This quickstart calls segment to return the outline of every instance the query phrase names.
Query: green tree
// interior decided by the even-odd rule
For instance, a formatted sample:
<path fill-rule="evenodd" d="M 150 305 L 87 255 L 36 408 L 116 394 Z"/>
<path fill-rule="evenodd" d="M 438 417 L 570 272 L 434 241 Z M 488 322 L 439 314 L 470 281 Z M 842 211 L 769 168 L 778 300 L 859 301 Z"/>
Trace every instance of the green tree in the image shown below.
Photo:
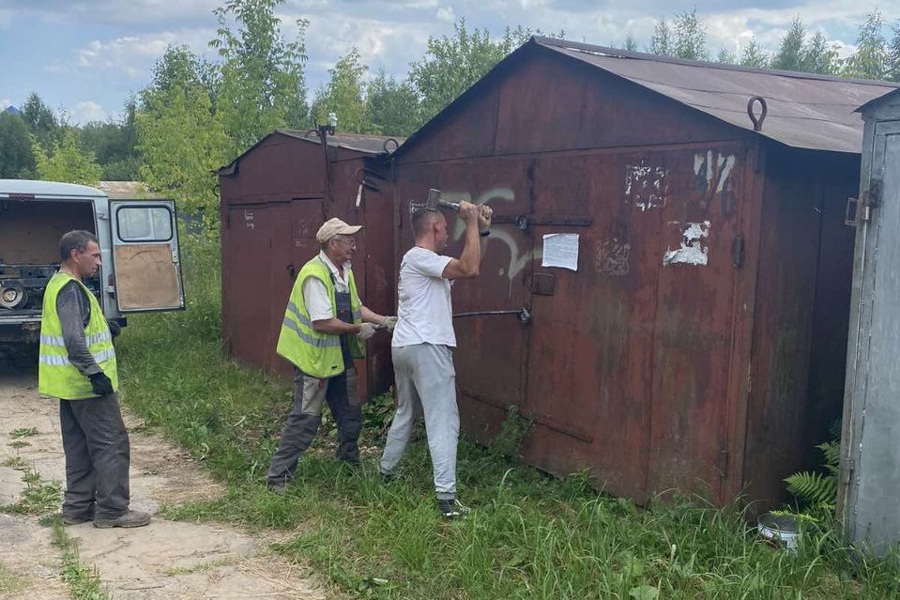
<path fill-rule="evenodd" d="M 877 10 L 867 16 L 865 23 L 860 27 L 856 42 L 857 46 L 856 51 L 846 60 L 842 74 L 847 77 L 879 80 L 884 78 L 887 73 L 889 55 L 885 38 L 882 32 L 884 22 L 882 14 Z"/>
<path fill-rule="evenodd" d="M 771 59 L 769 55 L 758 43 L 755 38 L 752 38 L 743 49 L 738 63 L 743 66 L 764 69 L 769 67 Z"/>
<path fill-rule="evenodd" d="M 636 40 L 633 34 L 629 32 L 623 44 L 622 49 L 627 51 L 636 52 L 638 49 L 638 45 Z"/>
<path fill-rule="evenodd" d="M 360 133 L 377 133 L 377 129 L 373 127 L 368 103 L 366 97 L 366 88 L 365 77 L 368 67 L 361 63 L 360 55 L 355 47 L 345 56 L 340 58 L 332 69 L 328 71 L 331 77 L 327 84 L 318 92 L 310 111 L 316 123 L 327 123 L 328 113 L 333 112 L 338 116 L 338 128 L 345 131 Z"/>
<path fill-rule="evenodd" d="M 663 17 L 655 26 L 654 31 L 648 50 L 649 53 L 661 56 L 673 56 L 674 52 L 673 31 Z"/>
<path fill-rule="evenodd" d="M 419 97 L 421 104 L 420 123 L 432 118 L 463 92 L 482 77 L 511 51 L 517 43 L 530 34 L 522 28 L 507 30 L 502 40 L 492 40 L 487 29 L 468 31 L 464 18 L 455 23 L 455 33 L 453 37 L 429 38 L 425 55 L 421 60 L 410 64 L 409 84 Z"/>
<path fill-rule="evenodd" d="M 707 36 L 705 27 L 696 12 L 696 7 L 691 10 L 676 14 L 673 24 L 674 41 L 673 46 L 674 56 L 685 59 L 696 60 L 709 60 L 710 55 L 706 40 Z"/>
<path fill-rule="evenodd" d="M 732 51 L 728 50 L 724 48 L 721 48 L 718 53 L 715 62 L 723 64 L 738 64 L 738 58 L 736 54 Z"/>
<path fill-rule="evenodd" d="M 368 85 L 368 100 L 373 128 L 384 135 L 395 136 L 410 136 L 415 130 L 420 120 L 418 116 L 420 109 L 418 99 L 415 92 L 407 82 L 399 82 L 393 77 L 388 77 L 382 68 Z"/>
<path fill-rule="evenodd" d="M 139 175 L 153 191 L 169 195 L 178 201 L 181 208 L 189 212 L 202 213 L 209 224 L 214 224 L 218 217 L 217 180 L 213 172 L 234 157 L 228 153 L 229 142 L 222 123 L 213 106 L 213 97 L 203 78 L 203 67 L 201 61 L 185 47 L 170 47 L 155 67 L 153 82 L 140 93 L 140 107 L 135 117 L 138 150 L 143 160 Z"/>
<path fill-rule="evenodd" d="M 804 52 L 805 30 L 799 15 L 792 20 L 788 31 L 782 39 L 778 51 L 773 58 L 771 64 L 772 68 L 781 70 L 794 71 L 802 71 L 804 66 Z"/>
<path fill-rule="evenodd" d="M 804 47 L 802 62 L 802 70 L 808 72 L 813 73 L 833 75 L 838 73 L 840 69 L 838 54 L 836 47 L 828 42 L 824 34 L 818 30 Z"/>
<path fill-rule="evenodd" d="M 900 19 L 892 27 L 893 36 L 888 48 L 888 62 L 887 71 L 885 75 L 888 80 L 895 82 L 900 82 Z"/>
<path fill-rule="evenodd" d="M 40 179 L 44 180 L 83 184 L 95 186 L 101 180 L 102 170 L 96 161 L 92 152 L 80 148 L 78 133 L 74 128 L 65 127 L 60 140 L 53 143 L 52 150 L 48 152 L 34 136 L 32 146 L 37 174 Z"/>
<path fill-rule="evenodd" d="M 221 61 L 217 88 L 216 107 L 229 138 L 228 155 L 234 156 L 245 150 L 276 128 L 287 126 L 300 128 L 308 124 L 304 67 L 306 61 L 305 36 L 308 21 L 297 20 L 298 36 L 292 41 L 286 41 L 282 36 L 279 19 L 275 16 L 275 8 L 285 0 L 227 0 L 225 5 L 213 11 L 218 20 L 217 38 L 209 44 L 218 51 Z M 232 19 L 238 29 L 232 30 Z"/>
<path fill-rule="evenodd" d="M 0 114 L 0 178 L 32 178 L 34 174 L 35 163 L 32 151 L 30 133 L 29 128 L 24 119 L 19 115 L 4 112 Z"/>
<path fill-rule="evenodd" d="M 124 116 L 121 121 L 93 122 L 88 123 L 81 127 L 80 134 L 82 146 L 94 152 L 97 161 L 103 169 L 103 180 L 120 181 L 129 181 L 137 179 L 139 174 L 140 161 L 136 149 L 137 138 L 135 123 L 136 104 L 134 100 L 130 100 L 126 103 Z"/>
<path fill-rule="evenodd" d="M 49 150 L 60 137 L 60 124 L 54 113 L 42 100 L 36 93 L 32 92 L 28 97 L 21 109 L 21 114 L 31 133 L 41 143 L 45 150 Z"/>

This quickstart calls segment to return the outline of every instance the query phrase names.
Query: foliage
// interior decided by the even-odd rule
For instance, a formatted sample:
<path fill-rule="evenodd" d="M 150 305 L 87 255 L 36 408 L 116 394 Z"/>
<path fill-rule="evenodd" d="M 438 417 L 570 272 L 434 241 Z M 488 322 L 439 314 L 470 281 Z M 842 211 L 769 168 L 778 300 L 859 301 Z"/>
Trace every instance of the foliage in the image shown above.
<path fill-rule="evenodd" d="M 226 163 L 227 139 L 220 119 L 213 109 L 211 91 L 203 80 L 203 63 L 185 47 L 169 47 L 155 68 L 153 81 L 140 95 L 141 108 L 135 119 L 138 147 L 143 160 L 140 172 L 142 178 L 153 190 L 173 197 L 179 204 L 179 208 L 188 212 L 201 212 L 212 224 L 218 217 L 217 181 L 213 171 Z"/>
<path fill-rule="evenodd" d="M 503 423 L 501 432 L 490 442 L 490 450 L 498 455 L 513 459 L 521 459 L 520 447 L 523 440 L 533 431 L 534 425 L 533 420 L 523 417 L 515 405 L 507 406 L 507 416 Z"/>
<path fill-rule="evenodd" d="M 856 40 L 857 50 L 846 60 L 842 74 L 847 77 L 870 79 L 881 79 L 885 76 L 889 56 L 885 38 L 882 32 L 884 21 L 882 14 L 877 10 L 867 16 L 866 20 L 861 26 Z"/>
<path fill-rule="evenodd" d="M 66 127 L 60 141 L 53 142 L 51 149 L 47 152 L 37 139 L 33 137 L 32 148 L 36 165 L 37 177 L 43 180 L 64 182 L 95 186 L 101 180 L 102 168 L 97 164 L 93 152 L 87 151 L 80 147 L 77 131 L 72 128 Z"/>
<path fill-rule="evenodd" d="M 400 82 L 392 76 L 388 76 L 382 68 L 368 84 L 367 97 L 372 126 L 374 130 L 383 135 L 394 136 L 410 136 L 415 130 L 417 125 L 421 120 L 418 115 L 420 109 L 416 93 L 408 82 Z"/>
<path fill-rule="evenodd" d="M 840 61 L 836 47 L 828 42 L 824 34 L 818 30 L 804 47 L 804 53 L 802 63 L 802 70 L 806 72 L 830 75 L 836 75 L 840 69 Z"/>
<path fill-rule="evenodd" d="M 67 533 L 61 519 L 57 519 L 52 522 L 52 544 L 62 551 L 62 563 L 61 576 L 68 588 L 71 597 L 80 600 L 111 600 L 111 595 L 103 588 L 97 567 L 90 567 L 82 563 L 79 557 L 78 546 L 78 540 L 70 537 Z"/>
<path fill-rule="evenodd" d="M 225 4 L 213 11 L 218 21 L 217 37 L 209 43 L 217 50 L 221 60 L 217 90 L 216 107 L 228 138 L 227 156 L 233 158 L 254 144 L 276 128 L 286 126 L 300 128 L 308 123 L 305 101 L 306 89 L 303 69 L 306 61 L 305 34 L 309 22 L 301 19 L 296 22 L 297 36 L 293 41 L 286 41 L 283 37 L 275 10 L 285 0 L 226 0 Z M 229 23 L 233 18 L 238 29 L 234 31 Z"/>
<path fill-rule="evenodd" d="M 22 116 L 4 112 L 0 114 L 0 178 L 30 178 L 33 174 L 35 165 L 29 129 Z"/>
<path fill-rule="evenodd" d="M 338 129 L 358 133 L 378 133 L 371 123 L 370 109 L 366 99 L 366 87 L 365 78 L 368 67 L 361 63 L 359 51 L 353 47 L 346 56 L 340 58 L 332 69 L 328 71 L 332 78 L 318 93 L 310 111 L 314 123 L 328 123 L 328 112 L 334 112 L 338 118 Z"/>
<path fill-rule="evenodd" d="M 80 128 L 81 145 L 94 152 L 97 161 L 103 168 L 102 179 L 106 181 L 135 181 L 139 175 L 140 160 L 136 151 L 137 137 L 135 122 L 137 108 L 135 100 L 129 100 L 125 107 L 125 115 L 123 121 L 90 122 Z"/>
<path fill-rule="evenodd" d="M 44 482 L 41 478 L 39 473 L 33 469 L 23 473 L 21 479 L 25 484 L 25 488 L 18 502 L 0 506 L 0 511 L 8 513 L 36 515 L 41 515 L 57 510 L 62 498 L 62 487 L 59 481 Z"/>
<path fill-rule="evenodd" d="M 453 37 L 429 38 L 425 55 L 421 60 L 411 63 L 408 82 L 419 98 L 421 109 L 416 127 L 431 119 L 483 76 L 518 45 L 527 40 L 532 32 L 520 27 L 514 30 L 508 28 L 500 40 L 492 40 L 488 29 L 467 30 L 465 19 L 459 19 L 454 25 L 455 33 Z"/>
<path fill-rule="evenodd" d="M 805 29 L 799 16 L 797 16 L 790 23 L 789 29 L 784 38 L 782 38 L 779 50 L 772 59 L 772 68 L 781 70 L 794 71 L 802 71 L 804 63 L 803 51 L 805 36 Z"/>
<path fill-rule="evenodd" d="M 768 68 L 771 60 L 769 53 L 764 50 L 759 44 L 755 38 L 752 38 L 743 49 L 738 63 L 743 66 L 763 69 Z"/>
<path fill-rule="evenodd" d="M 900 19 L 891 28 L 893 35 L 888 48 L 888 62 L 885 76 L 889 81 L 900 82 Z"/>
<path fill-rule="evenodd" d="M 838 432 L 837 438 L 815 446 L 822 452 L 824 460 L 823 465 L 824 472 L 801 472 L 793 474 L 785 479 L 788 492 L 795 497 L 804 511 L 800 513 L 807 515 L 817 521 L 830 522 L 833 516 L 836 504 L 840 459 L 840 443 Z"/>
<path fill-rule="evenodd" d="M 706 30 L 694 7 L 690 10 L 675 14 L 671 25 L 663 18 L 656 24 L 649 48 L 649 53 L 693 60 L 709 60 L 710 55 L 706 40 Z"/>
<path fill-rule="evenodd" d="M 49 151 L 55 142 L 59 141 L 62 132 L 61 125 L 53 112 L 36 93 L 32 92 L 28 97 L 21 109 L 21 114 L 27 125 L 31 134 L 35 137 L 42 148 Z"/>

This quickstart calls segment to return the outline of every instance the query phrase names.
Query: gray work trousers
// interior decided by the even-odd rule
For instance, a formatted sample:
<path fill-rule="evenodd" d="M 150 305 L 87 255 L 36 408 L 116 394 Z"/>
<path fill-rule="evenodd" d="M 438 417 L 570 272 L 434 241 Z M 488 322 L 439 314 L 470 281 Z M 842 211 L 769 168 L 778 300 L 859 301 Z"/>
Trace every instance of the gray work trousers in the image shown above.
<path fill-rule="evenodd" d="M 66 467 L 66 488 L 62 511 L 64 516 L 75 518 L 93 515 L 99 519 L 114 519 L 125 513 L 128 509 L 130 499 L 129 482 L 130 450 L 129 437 L 122 417 L 117 397 L 115 393 L 102 397 L 80 400 L 60 400 L 60 421 Z"/>
<path fill-rule="evenodd" d="M 419 344 L 392 348 L 398 406 L 386 442 L 380 465 L 381 473 L 392 474 L 407 448 L 415 420 L 420 416 L 424 415 L 430 455 L 432 462 L 436 495 L 438 499 L 454 499 L 456 492 L 456 458 L 459 433 L 459 415 L 456 397 L 455 374 L 451 349 L 444 345 Z"/>
<path fill-rule="evenodd" d="M 362 417 L 357 386 L 356 369 L 351 367 L 339 375 L 326 379 L 318 379 L 304 374 L 296 368 L 294 380 L 295 385 L 293 406 L 283 430 L 278 448 L 273 456 L 267 475 L 268 482 L 275 485 L 283 484 L 293 479 L 299 458 L 310 446 L 320 425 L 323 406 L 326 401 L 338 428 L 338 445 L 335 457 L 354 465 L 360 463 L 358 440 L 362 426 Z"/>

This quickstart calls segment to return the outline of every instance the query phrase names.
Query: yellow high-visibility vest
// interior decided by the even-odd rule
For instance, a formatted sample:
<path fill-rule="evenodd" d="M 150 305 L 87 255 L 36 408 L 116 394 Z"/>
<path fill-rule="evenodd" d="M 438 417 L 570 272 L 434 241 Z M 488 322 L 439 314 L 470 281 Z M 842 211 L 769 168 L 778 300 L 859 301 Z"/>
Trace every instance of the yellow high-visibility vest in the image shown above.
<path fill-rule="evenodd" d="M 318 332 L 314 329 L 303 298 L 302 290 L 304 282 L 310 277 L 315 277 L 324 283 L 336 315 L 335 290 L 330 270 L 318 256 L 305 264 L 296 278 L 285 313 L 278 341 L 276 352 L 306 374 L 316 378 L 328 378 L 341 374 L 345 370 L 339 335 Z M 351 310 L 354 323 L 361 323 L 360 306 L 356 285 L 351 271 L 348 279 L 351 301 Z M 355 335 L 348 335 L 349 346 L 351 354 L 354 358 L 364 358 L 365 346 Z"/>
<path fill-rule="evenodd" d="M 85 338 L 88 349 L 99 366 L 111 381 L 114 390 L 118 390 L 118 381 L 116 357 L 109 328 L 99 303 L 95 297 L 82 282 L 68 274 L 57 272 L 51 279 L 44 292 L 39 351 L 39 391 L 43 394 L 67 400 L 78 400 L 97 397 L 93 390 L 89 379 L 80 373 L 76 367 L 70 363 L 63 337 L 62 325 L 58 315 L 56 305 L 59 292 L 69 281 L 75 281 L 84 289 L 90 305 L 90 318 L 85 330 Z"/>

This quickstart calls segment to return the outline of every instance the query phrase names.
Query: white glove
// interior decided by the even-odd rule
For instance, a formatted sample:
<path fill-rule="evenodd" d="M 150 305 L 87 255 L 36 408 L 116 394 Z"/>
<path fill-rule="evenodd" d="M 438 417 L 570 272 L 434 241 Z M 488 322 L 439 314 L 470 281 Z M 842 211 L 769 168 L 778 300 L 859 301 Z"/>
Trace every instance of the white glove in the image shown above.
<path fill-rule="evenodd" d="M 356 336 L 363 341 L 367 340 L 374 336 L 376 329 L 374 325 L 370 323 L 363 323 L 360 325 L 360 329 Z"/>
<path fill-rule="evenodd" d="M 381 326 L 384 329 L 389 332 L 392 332 L 394 329 L 399 318 L 395 316 L 387 316 L 384 320 Z"/>

